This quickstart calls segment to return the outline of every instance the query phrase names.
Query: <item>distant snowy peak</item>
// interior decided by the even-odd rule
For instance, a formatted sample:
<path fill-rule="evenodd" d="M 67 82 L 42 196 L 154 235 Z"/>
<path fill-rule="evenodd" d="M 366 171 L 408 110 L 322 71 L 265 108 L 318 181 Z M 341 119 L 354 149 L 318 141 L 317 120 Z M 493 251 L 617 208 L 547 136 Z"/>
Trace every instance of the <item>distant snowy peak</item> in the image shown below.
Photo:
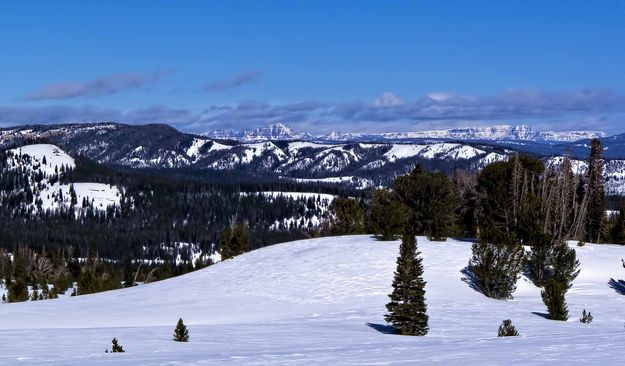
<path fill-rule="evenodd" d="M 277 123 L 251 130 L 242 130 L 238 131 L 234 130 L 217 130 L 206 133 L 205 136 L 215 139 L 234 140 L 242 142 L 255 142 L 272 140 L 276 141 L 281 140 L 292 140 L 313 138 L 311 134 L 294 132 L 292 128 L 281 123 Z"/>
<path fill-rule="evenodd" d="M 607 137 L 606 133 L 599 131 L 569 131 L 557 132 L 549 131 L 545 132 L 539 131 L 534 131 L 529 125 L 500 125 L 496 126 L 458 128 L 423 131 L 405 132 L 393 132 L 374 134 L 340 133 L 335 131 L 320 138 L 326 141 L 356 141 L 369 140 L 376 141 L 391 140 L 414 139 L 445 139 L 475 141 L 475 140 L 488 141 L 514 140 L 525 141 L 564 142 L 571 142 L 585 139 Z"/>
<path fill-rule="evenodd" d="M 472 141 L 504 141 L 508 140 L 544 142 L 572 142 L 586 139 L 607 137 L 606 133 L 599 131 L 536 131 L 527 125 L 501 125 L 482 127 L 473 127 L 407 132 L 361 133 L 345 133 L 337 131 L 333 131 L 324 135 L 314 136 L 308 133 L 296 132 L 288 126 L 278 123 L 250 130 L 217 130 L 205 134 L 208 138 L 236 140 L 240 142 L 247 142 L 297 140 L 303 140 L 333 142 L 382 141 L 391 141 L 413 139 L 434 139 Z"/>
<path fill-rule="evenodd" d="M 539 141 L 551 141 L 570 142 L 581 141 L 579 140 L 598 138 L 604 138 L 608 136 L 605 132 L 599 131 L 596 132 L 592 131 L 572 131 L 556 132 L 551 131 L 547 132 L 539 132 L 540 137 Z"/>

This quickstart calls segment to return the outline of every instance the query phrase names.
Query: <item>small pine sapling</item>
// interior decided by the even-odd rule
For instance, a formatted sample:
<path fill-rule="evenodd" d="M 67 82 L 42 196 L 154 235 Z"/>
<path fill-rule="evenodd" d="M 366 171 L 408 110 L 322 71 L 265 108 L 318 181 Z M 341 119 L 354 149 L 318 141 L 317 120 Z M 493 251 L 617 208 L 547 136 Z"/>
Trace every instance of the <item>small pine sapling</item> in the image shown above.
<path fill-rule="evenodd" d="M 183 322 L 184 321 L 180 318 L 175 329 L 175 331 L 173 335 L 173 340 L 179 342 L 188 342 L 189 338 L 188 330 Z"/>
<path fill-rule="evenodd" d="M 516 336 L 520 335 L 519 334 L 513 325 L 510 319 L 507 319 L 503 321 L 498 330 L 498 337 Z"/>
<path fill-rule="evenodd" d="M 588 314 L 584 308 L 582 317 L 580 318 L 580 322 L 582 323 L 589 324 L 593 321 L 593 317 L 590 311 L 589 310 Z"/>
<path fill-rule="evenodd" d="M 116 353 L 121 353 L 125 352 L 123 348 L 118 342 L 116 338 L 113 338 L 111 352 Z"/>

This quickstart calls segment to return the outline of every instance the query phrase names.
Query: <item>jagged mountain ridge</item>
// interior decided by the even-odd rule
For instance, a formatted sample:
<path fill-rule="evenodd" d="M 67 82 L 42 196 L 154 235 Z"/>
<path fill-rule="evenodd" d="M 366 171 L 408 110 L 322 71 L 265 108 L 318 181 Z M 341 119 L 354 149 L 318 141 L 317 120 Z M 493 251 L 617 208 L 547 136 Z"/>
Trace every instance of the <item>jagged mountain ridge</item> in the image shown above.
<path fill-rule="evenodd" d="M 546 160 L 563 155 L 568 147 L 575 159 L 584 160 L 588 153 L 587 140 L 574 143 L 549 143 L 500 140 L 494 141 L 451 141 L 444 139 L 418 139 L 413 142 L 340 142 L 279 140 L 249 143 L 211 139 L 203 136 L 184 133 L 166 125 L 128 125 L 112 123 L 96 124 L 76 124 L 47 126 L 26 126 L 0 130 L 0 146 L 6 147 L 40 139 L 45 139 L 60 146 L 73 155 L 81 155 L 103 164 L 128 168 L 180 170 L 199 172 L 212 172 L 216 175 L 230 174 L 309 182 L 348 184 L 361 188 L 390 184 L 396 176 L 408 172 L 418 163 L 428 169 L 449 172 L 459 168 L 473 171 L 495 161 L 504 160 L 516 152 L 530 153 Z M 610 193 L 625 193 L 625 182 L 621 172 L 625 162 L 624 135 L 605 138 L 606 156 L 611 159 L 606 165 L 607 186 Z"/>
<path fill-rule="evenodd" d="M 490 141 L 499 140 L 561 142 L 575 142 L 583 139 L 602 138 L 608 135 L 601 131 L 563 131 L 559 132 L 549 131 L 536 131 L 527 125 L 501 125 L 485 127 L 473 127 L 407 132 L 367 133 L 343 133 L 335 131 L 317 137 L 305 132 L 296 132 L 288 126 L 280 123 L 250 130 L 218 130 L 209 132 L 204 135 L 211 138 L 236 140 L 240 142 L 249 142 L 285 140 L 302 140 L 336 142 L 393 141 L 411 139 L 442 139 L 468 141 Z"/>
<path fill-rule="evenodd" d="M 204 136 L 215 139 L 230 140 L 235 140 L 241 142 L 254 142 L 265 141 L 288 140 L 311 140 L 315 137 L 307 133 L 302 133 L 296 132 L 290 127 L 281 123 L 277 123 L 249 130 L 215 130 L 204 134 Z"/>
<path fill-rule="evenodd" d="M 323 139 L 330 141 L 346 141 L 367 139 L 368 140 L 389 140 L 393 141 L 411 139 L 443 139 L 467 141 L 509 141 L 556 142 L 572 142 L 584 139 L 599 138 L 607 136 L 604 132 L 586 131 L 564 131 L 560 132 L 548 131 L 534 131 L 530 126 L 524 125 L 498 125 L 500 126 L 459 128 L 424 131 L 408 132 L 395 132 L 375 134 L 348 134 L 332 133 L 324 136 Z"/>

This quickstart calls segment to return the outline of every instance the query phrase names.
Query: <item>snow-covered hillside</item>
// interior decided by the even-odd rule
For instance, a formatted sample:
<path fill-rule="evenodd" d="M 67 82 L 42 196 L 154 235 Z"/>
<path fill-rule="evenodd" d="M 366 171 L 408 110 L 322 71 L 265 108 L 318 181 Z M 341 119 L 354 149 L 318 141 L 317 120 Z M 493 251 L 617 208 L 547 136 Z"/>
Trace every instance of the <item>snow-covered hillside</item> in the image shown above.
<path fill-rule="evenodd" d="M 186 275 L 156 283 L 105 293 L 54 300 L 0 305 L 1 342 L 0 364 L 62 365 L 214 365 L 233 364 L 246 365 L 465 364 L 469 365 L 526 364 L 621 364 L 625 349 L 625 301 L 624 286 L 625 272 L 619 259 L 625 256 L 625 246 L 588 244 L 576 249 L 581 263 L 581 272 L 567 296 L 571 318 L 568 322 L 547 321 L 539 289 L 522 276 L 512 301 L 492 300 L 473 290 L 463 280 L 462 270 L 470 258 L 470 242 L 452 240 L 442 243 L 431 243 L 419 237 L 419 245 L 424 261 L 430 332 L 426 337 L 409 337 L 384 334 L 386 329 L 383 317 L 398 252 L 398 242 L 379 242 L 367 236 L 345 236 L 305 240 L 267 247 Z M 190 342 L 181 344 L 170 339 L 179 316 L 189 324 Z M 511 318 L 521 337 L 497 338 L 497 329 L 502 320 Z M 125 354 L 104 354 L 113 337 L 117 337 L 126 350 Z M 591 325 L 582 324 L 577 320 L 583 309 L 592 311 L 595 319 Z"/>
<path fill-rule="evenodd" d="M 33 212 L 69 208 L 72 204 L 72 189 L 75 194 L 75 205 L 77 215 L 80 210 L 89 206 L 95 210 L 104 211 L 111 206 L 120 206 L 121 193 L 118 187 L 101 183 L 87 182 L 77 182 L 70 184 L 60 184 L 57 179 L 62 175 L 63 171 L 76 168 L 75 160 L 59 147 L 51 144 L 34 144 L 8 150 L 7 169 L 11 170 L 22 169 L 30 175 L 28 186 L 32 195 L 32 199 L 27 205 Z M 11 195 L 19 192 L 0 192 L 0 195 Z M 16 189 L 16 191 L 23 191 L 23 189 Z"/>
<path fill-rule="evenodd" d="M 48 175 L 51 175 L 58 171 L 62 167 L 75 168 L 75 164 L 74 159 L 58 147 L 50 144 L 33 144 L 14 149 L 9 150 L 14 156 L 19 157 L 29 156 L 30 158 L 29 166 L 34 169 L 36 167 Z"/>

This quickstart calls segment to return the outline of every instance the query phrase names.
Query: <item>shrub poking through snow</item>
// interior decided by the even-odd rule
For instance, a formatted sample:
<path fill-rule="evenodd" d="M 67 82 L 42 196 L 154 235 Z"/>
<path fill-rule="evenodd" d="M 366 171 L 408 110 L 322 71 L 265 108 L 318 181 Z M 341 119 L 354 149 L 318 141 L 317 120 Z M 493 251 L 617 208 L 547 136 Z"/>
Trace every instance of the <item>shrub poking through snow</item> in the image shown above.
<path fill-rule="evenodd" d="M 184 321 L 180 318 L 175 329 L 173 336 L 173 340 L 179 342 L 188 342 L 189 338 L 188 330 L 183 322 Z"/>
<path fill-rule="evenodd" d="M 428 322 L 427 307 L 425 301 L 425 286 L 426 282 L 423 279 L 423 268 L 422 261 L 417 250 L 416 237 L 412 234 L 404 234 L 402 237 L 402 242 L 400 246 L 400 255 L 397 259 L 397 267 L 392 286 L 394 291 L 389 295 L 390 301 L 386 306 L 389 313 L 385 317 L 386 321 L 392 325 L 398 334 L 421 336 L 426 335 L 428 331 Z"/>
<path fill-rule="evenodd" d="M 507 319 L 503 321 L 498 330 L 498 337 L 516 336 L 520 335 L 519 334 L 513 325 L 510 319 Z"/>
<path fill-rule="evenodd" d="M 590 311 L 589 310 L 588 314 L 584 308 L 582 317 L 580 318 L 580 322 L 583 323 L 588 324 L 592 322 L 593 321 L 593 317 Z"/>
<path fill-rule="evenodd" d="M 112 343 L 111 353 L 121 353 L 125 352 L 123 348 L 118 342 L 116 338 L 113 338 Z"/>

